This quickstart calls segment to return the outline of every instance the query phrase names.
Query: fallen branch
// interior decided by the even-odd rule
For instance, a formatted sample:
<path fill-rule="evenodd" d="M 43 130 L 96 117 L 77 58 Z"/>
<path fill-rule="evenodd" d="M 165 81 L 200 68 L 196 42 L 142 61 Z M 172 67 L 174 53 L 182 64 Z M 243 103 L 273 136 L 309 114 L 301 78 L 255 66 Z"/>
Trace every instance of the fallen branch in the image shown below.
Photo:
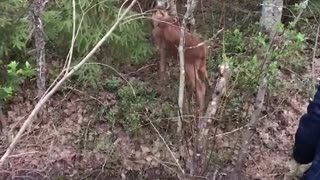
<path fill-rule="evenodd" d="M 10 145 L 3 156 L 1 157 L 0 162 L 0 167 L 3 167 L 2 166 L 8 157 L 11 153 L 18 142 L 21 138 L 22 134 L 23 134 L 27 127 L 31 125 L 35 117 L 41 108 L 49 99 L 61 86 L 70 76 L 74 74 L 74 72 L 78 70 L 96 51 L 105 41 L 111 34 L 113 32 L 120 22 L 132 7 L 135 4 L 136 0 L 133 0 L 132 2 L 124 12 L 121 17 L 117 19 L 117 20 L 107 33 L 105 35 L 96 45 L 86 56 L 85 58 L 80 61 L 80 63 L 73 67 L 71 71 L 69 71 L 66 75 L 62 77 L 62 79 L 58 81 L 56 85 L 38 102 L 33 110 L 27 119 L 22 126 Z"/>

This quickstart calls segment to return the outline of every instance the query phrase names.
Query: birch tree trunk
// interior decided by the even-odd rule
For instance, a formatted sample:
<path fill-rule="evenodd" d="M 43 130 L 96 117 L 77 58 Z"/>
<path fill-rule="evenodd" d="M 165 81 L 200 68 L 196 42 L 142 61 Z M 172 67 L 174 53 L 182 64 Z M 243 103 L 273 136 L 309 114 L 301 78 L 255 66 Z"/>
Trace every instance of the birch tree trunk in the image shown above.
<path fill-rule="evenodd" d="M 269 35 L 269 37 L 273 37 L 275 32 L 274 29 L 277 23 L 281 22 L 283 7 L 283 0 L 264 0 L 262 5 L 262 9 L 260 21 L 260 25 L 263 31 L 267 32 Z"/>
<path fill-rule="evenodd" d="M 31 17 L 31 21 L 33 29 L 33 34 L 35 42 L 36 54 L 36 63 L 37 87 L 37 98 L 41 98 L 46 89 L 46 71 L 45 50 L 45 44 L 43 36 L 43 28 L 42 24 L 41 17 L 44 7 L 47 2 L 47 0 L 29 0 L 29 9 Z"/>

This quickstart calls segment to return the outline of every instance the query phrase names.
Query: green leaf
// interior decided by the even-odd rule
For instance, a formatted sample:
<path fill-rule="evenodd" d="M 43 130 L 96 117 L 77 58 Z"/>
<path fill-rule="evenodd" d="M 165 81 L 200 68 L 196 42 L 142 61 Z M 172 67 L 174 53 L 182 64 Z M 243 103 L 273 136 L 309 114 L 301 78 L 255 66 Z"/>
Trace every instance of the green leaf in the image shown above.
<path fill-rule="evenodd" d="M 13 92 L 13 88 L 10 86 L 6 87 L 1 88 L 3 89 L 3 90 L 7 95 L 11 96 Z"/>
<path fill-rule="evenodd" d="M 11 61 L 10 64 L 6 65 L 8 66 L 8 72 L 16 72 L 16 70 L 18 63 L 15 61 Z"/>
<path fill-rule="evenodd" d="M 305 36 L 303 34 L 299 33 L 296 35 L 296 40 L 300 41 L 298 42 L 303 42 L 305 40 Z"/>

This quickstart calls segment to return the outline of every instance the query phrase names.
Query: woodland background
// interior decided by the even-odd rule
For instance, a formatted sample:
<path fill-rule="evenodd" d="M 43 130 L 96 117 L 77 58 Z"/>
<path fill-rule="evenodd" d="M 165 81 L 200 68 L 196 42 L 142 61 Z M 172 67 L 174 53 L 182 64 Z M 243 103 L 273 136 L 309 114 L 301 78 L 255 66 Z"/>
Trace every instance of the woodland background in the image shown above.
<path fill-rule="evenodd" d="M 159 93 L 158 80 L 158 64 L 159 56 L 151 39 L 150 9 L 154 1 L 140 0 L 135 3 L 129 12 L 92 56 L 62 85 L 42 107 L 32 123 L 28 126 L 17 143 L 0 166 L 0 179 L 228 179 L 259 179 L 263 180 L 280 179 L 295 179 L 299 173 L 295 171 L 291 156 L 293 141 L 299 118 L 305 112 L 308 100 L 313 94 L 317 78 L 320 72 L 320 42 L 319 38 L 320 0 L 292 0 L 276 1 L 283 3 L 283 11 L 280 20 L 273 31 L 277 34 L 270 39 L 261 28 L 263 4 L 268 1 L 225 0 L 199 1 L 194 11 L 196 32 L 210 45 L 207 67 L 210 82 L 214 84 L 220 64 L 228 64 L 229 74 L 225 90 L 221 96 L 211 124 L 207 127 L 210 131 L 206 140 L 205 155 L 200 164 L 199 172 L 191 173 L 194 166 L 194 148 L 196 144 L 197 126 L 193 115 L 183 114 L 183 134 L 177 134 L 177 104 L 179 84 L 179 61 L 175 59 L 169 62 L 169 77 L 164 88 L 164 94 Z M 0 150 L 0 155 L 3 156 L 28 117 L 50 85 L 64 78 L 64 73 L 72 71 L 109 30 L 132 1 L 104 0 L 61 0 L 57 1 L 31 0 L 0 1 Z M 256 99 L 261 91 L 261 81 L 267 78 L 263 104 L 257 115 Z M 186 10 L 187 0 L 176 0 L 178 15 L 183 16 Z M 247 133 L 250 137 L 246 152 L 242 147 Z M 240 154 L 246 154 L 245 162 L 239 162 Z M 220 34 L 214 35 L 223 28 Z"/>

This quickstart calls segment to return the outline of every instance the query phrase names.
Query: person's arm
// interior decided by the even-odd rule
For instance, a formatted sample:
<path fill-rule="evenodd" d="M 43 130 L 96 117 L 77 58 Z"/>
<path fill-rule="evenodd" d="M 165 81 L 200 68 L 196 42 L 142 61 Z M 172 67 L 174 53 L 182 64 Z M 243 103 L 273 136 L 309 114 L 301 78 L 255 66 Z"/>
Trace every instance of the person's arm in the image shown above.
<path fill-rule="evenodd" d="M 317 146 L 320 139 L 320 86 L 318 86 L 318 88 L 313 100 L 309 104 L 307 109 L 307 113 L 303 115 L 300 119 L 299 125 L 295 136 L 295 142 L 293 152 L 293 157 L 298 163 L 303 164 L 307 164 L 311 162 L 312 162 L 313 158 L 314 158 Z"/>

